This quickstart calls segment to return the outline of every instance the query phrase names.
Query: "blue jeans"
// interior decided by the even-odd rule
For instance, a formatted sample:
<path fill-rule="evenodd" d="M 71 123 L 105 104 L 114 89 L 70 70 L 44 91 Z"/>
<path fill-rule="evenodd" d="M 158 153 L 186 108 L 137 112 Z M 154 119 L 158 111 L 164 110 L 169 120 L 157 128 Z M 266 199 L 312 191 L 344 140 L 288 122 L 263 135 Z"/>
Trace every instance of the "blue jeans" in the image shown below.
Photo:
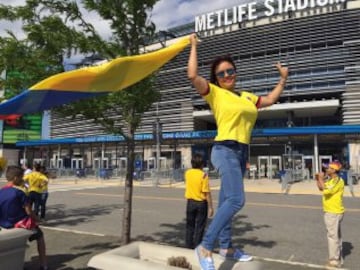
<path fill-rule="evenodd" d="M 40 206 L 39 204 L 40 208 L 40 216 L 43 220 L 45 218 L 46 210 L 46 204 L 48 197 L 48 192 L 43 192 L 41 195 Z"/>
<path fill-rule="evenodd" d="M 211 160 L 214 167 L 218 170 L 221 180 L 221 186 L 219 196 L 219 202 L 218 209 L 202 241 L 201 245 L 208 250 L 213 250 L 216 239 L 219 239 L 220 249 L 232 248 L 231 235 L 231 224 L 233 216 L 244 206 L 245 200 L 245 195 L 244 191 L 243 178 L 246 168 L 246 163 L 248 155 L 248 145 L 239 143 L 229 144 L 230 145 L 215 144 L 212 149 Z"/>
<path fill-rule="evenodd" d="M 39 215 L 39 211 L 41 202 L 41 193 L 35 192 L 36 191 L 32 191 L 29 193 L 29 197 L 32 205 L 33 212 L 38 216 Z"/>

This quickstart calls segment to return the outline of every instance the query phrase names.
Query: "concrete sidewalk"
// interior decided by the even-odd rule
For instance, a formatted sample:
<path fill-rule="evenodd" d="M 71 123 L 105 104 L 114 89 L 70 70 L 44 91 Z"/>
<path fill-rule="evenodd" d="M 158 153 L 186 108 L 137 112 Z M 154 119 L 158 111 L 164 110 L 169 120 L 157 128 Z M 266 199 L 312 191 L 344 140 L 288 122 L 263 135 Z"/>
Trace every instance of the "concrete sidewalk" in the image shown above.
<path fill-rule="evenodd" d="M 318 189 L 315 180 L 305 180 L 289 184 L 288 188 L 284 190 L 281 184 L 278 180 L 260 179 L 254 180 L 245 180 L 245 190 L 248 192 L 271 193 L 282 193 L 290 195 L 298 195 L 302 194 L 307 195 L 321 195 L 321 193 Z M 344 196 L 351 196 L 360 197 L 360 185 L 358 184 L 352 186 L 353 193 L 352 195 L 350 186 L 345 186 Z"/>
<path fill-rule="evenodd" d="M 321 195 L 321 192 L 317 188 L 315 180 L 305 180 L 292 183 L 285 189 L 282 186 L 278 179 L 274 179 L 270 180 L 270 179 L 263 178 L 261 179 L 244 179 L 245 192 L 269 193 L 295 195 Z M 58 179 L 52 179 L 50 185 L 50 190 L 52 185 L 74 184 L 80 186 L 103 185 L 107 186 L 116 185 L 124 185 L 124 179 L 120 178 L 113 178 L 104 180 L 97 178 L 80 178 L 82 179 L 74 178 L 60 178 Z M 158 187 L 167 188 L 185 188 L 184 182 L 175 182 L 169 179 L 162 179 Z M 360 184 L 352 186 L 353 193 L 351 193 L 351 188 L 347 184 L 345 187 L 344 196 L 351 197 L 351 196 L 360 197 Z M 154 180 L 147 180 L 145 181 L 134 181 L 134 186 L 154 186 Z M 213 190 L 220 190 L 220 179 L 211 179 L 210 184 Z"/>

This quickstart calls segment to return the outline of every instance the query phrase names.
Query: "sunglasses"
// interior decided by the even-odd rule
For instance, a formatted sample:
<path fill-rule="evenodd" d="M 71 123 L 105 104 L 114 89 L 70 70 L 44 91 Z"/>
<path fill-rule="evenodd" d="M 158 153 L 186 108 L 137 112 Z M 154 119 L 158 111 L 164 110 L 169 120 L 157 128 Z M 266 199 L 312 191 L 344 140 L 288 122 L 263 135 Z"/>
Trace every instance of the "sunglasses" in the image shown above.
<path fill-rule="evenodd" d="M 228 69 L 227 69 L 223 71 L 217 72 L 216 75 L 218 78 L 223 78 L 225 77 L 225 73 L 229 76 L 235 75 L 236 72 L 234 68 L 230 68 Z"/>

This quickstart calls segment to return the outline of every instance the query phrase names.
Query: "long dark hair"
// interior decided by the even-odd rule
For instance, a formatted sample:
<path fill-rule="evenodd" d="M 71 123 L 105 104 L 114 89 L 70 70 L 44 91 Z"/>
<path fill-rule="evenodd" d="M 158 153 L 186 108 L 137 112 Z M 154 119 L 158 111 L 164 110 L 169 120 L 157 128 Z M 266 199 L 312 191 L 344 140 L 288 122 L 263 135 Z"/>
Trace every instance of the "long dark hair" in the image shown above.
<path fill-rule="evenodd" d="M 211 65 L 210 78 L 210 83 L 212 83 L 218 85 L 217 77 L 216 76 L 216 69 L 219 64 L 223 62 L 229 62 L 234 68 L 236 72 L 236 67 L 234 61 L 230 55 L 223 55 L 225 56 L 220 56 L 214 59 Z"/>

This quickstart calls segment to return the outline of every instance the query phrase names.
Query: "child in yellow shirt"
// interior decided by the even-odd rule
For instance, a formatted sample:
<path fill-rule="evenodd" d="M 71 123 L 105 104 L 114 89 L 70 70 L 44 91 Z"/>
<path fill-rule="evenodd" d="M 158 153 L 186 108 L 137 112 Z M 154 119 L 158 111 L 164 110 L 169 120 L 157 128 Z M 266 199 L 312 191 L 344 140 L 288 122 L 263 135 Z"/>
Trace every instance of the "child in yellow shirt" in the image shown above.
<path fill-rule="evenodd" d="M 201 154 L 195 154 L 191 161 L 192 165 L 192 169 L 188 169 L 185 173 L 185 198 L 187 199 L 186 216 L 186 236 L 185 243 L 187 248 L 193 249 L 200 244 L 205 230 L 207 218 L 213 216 L 213 207 L 208 175 L 203 170 L 204 163 Z"/>

